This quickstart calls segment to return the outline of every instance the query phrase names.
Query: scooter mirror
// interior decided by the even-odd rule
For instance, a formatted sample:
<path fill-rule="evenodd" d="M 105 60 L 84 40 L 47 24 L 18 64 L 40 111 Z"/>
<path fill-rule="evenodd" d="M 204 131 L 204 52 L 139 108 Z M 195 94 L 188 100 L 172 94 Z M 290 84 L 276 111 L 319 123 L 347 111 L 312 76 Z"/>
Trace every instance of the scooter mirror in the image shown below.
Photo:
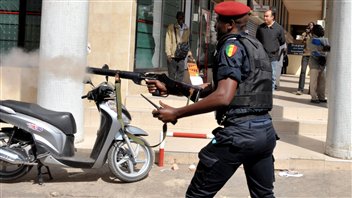
<path fill-rule="evenodd" d="M 84 85 L 85 84 L 89 84 L 93 86 L 94 88 L 94 84 L 92 82 L 90 77 L 89 76 L 85 76 L 83 80 Z"/>
<path fill-rule="evenodd" d="M 107 70 L 109 70 L 109 66 L 106 64 L 104 64 L 102 68 L 102 69 Z M 106 80 L 107 83 L 108 81 L 108 77 L 110 76 L 105 76 Z"/>

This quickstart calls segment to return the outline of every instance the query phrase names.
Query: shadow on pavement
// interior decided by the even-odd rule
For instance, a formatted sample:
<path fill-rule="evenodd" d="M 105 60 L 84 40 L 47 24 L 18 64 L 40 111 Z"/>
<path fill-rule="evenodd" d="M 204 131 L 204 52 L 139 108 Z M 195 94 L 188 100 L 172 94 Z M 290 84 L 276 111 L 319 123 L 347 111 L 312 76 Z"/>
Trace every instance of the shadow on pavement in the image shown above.
<path fill-rule="evenodd" d="M 278 141 L 282 141 L 308 150 L 322 154 L 324 154 L 324 152 L 325 142 L 323 141 L 308 137 L 300 135 L 281 135 L 281 137 L 279 133 L 280 140 Z"/>
<path fill-rule="evenodd" d="M 280 95 L 275 95 L 274 93 L 273 98 L 277 99 L 284 100 L 292 102 L 300 103 L 319 107 L 327 108 L 327 103 L 320 103 L 318 104 L 310 103 L 310 99 L 302 98 L 303 99 L 297 98 L 284 96 Z M 292 92 L 288 91 L 286 91 L 292 94 L 293 90 Z M 291 89 L 289 88 L 284 88 L 287 89 Z"/>

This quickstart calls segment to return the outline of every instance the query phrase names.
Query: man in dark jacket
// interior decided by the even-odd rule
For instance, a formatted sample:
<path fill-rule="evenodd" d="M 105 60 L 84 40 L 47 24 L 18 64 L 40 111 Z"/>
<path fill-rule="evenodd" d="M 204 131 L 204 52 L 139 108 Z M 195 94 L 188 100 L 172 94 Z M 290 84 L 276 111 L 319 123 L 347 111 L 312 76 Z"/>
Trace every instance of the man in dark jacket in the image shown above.
<path fill-rule="evenodd" d="M 271 63 L 272 69 L 272 81 L 273 91 L 276 87 L 276 68 L 278 64 L 279 58 L 279 52 L 280 46 L 284 45 L 285 43 L 285 37 L 283 28 L 276 22 L 275 21 L 275 13 L 271 10 L 269 10 L 265 12 L 264 17 L 264 23 L 257 27 L 256 38 L 263 44 L 264 48 L 268 55 Z"/>

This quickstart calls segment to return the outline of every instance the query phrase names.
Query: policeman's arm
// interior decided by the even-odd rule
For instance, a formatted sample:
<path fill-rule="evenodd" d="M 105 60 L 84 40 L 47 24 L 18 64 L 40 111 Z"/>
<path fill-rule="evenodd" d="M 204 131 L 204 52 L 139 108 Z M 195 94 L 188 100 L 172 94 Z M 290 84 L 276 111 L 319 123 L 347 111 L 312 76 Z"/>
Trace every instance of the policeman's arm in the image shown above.
<path fill-rule="evenodd" d="M 214 91 L 209 95 L 203 99 L 197 102 L 190 105 L 174 109 L 175 111 L 176 119 L 189 116 L 210 112 L 229 105 L 233 99 L 235 95 L 237 86 L 238 85 L 237 81 L 232 79 L 233 78 L 229 78 L 221 80 L 218 83 L 217 89 Z"/>
<path fill-rule="evenodd" d="M 181 87 L 168 87 L 168 85 L 158 80 L 152 80 L 146 79 L 146 82 L 149 93 L 161 96 L 174 95 L 178 95 L 178 96 L 183 93 L 185 94 L 189 92 L 190 91 L 188 87 L 187 86 Z M 209 83 L 206 83 L 199 85 L 196 87 L 201 87 L 199 96 L 195 90 L 191 96 L 191 100 L 194 101 L 199 98 L 203 98 L 210 94 L 213 90 L 212 89 L 212 85 Z M 184 95 L 188 97 L 190 95 Z"/>

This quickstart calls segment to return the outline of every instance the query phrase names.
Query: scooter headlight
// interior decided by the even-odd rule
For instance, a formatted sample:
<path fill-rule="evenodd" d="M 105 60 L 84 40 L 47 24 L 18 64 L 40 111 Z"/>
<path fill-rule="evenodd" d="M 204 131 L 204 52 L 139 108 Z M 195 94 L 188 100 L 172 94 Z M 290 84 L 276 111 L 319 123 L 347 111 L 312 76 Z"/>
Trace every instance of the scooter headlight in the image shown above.
<path fill-rule="evenodd" d="M 107 104 L 109 108 L 115 112 L 117 112 L 116 107 L 116 102 L 112 100 L 109 100 L 108 102 L 107 100 Z"/>
<path fill-rule="evenodd" d="M 126 107 L 125 109 L 123 105 L 122 108 L 122 119 L 125 125 L 126 124 L 130 124 L 131 120 L 131 116 L 127 110 Z M 114 100 L 110 100 L 106 102 L 108 103 L 107 104 L 110 109 L 117 113 L 116 102 Z"/>

